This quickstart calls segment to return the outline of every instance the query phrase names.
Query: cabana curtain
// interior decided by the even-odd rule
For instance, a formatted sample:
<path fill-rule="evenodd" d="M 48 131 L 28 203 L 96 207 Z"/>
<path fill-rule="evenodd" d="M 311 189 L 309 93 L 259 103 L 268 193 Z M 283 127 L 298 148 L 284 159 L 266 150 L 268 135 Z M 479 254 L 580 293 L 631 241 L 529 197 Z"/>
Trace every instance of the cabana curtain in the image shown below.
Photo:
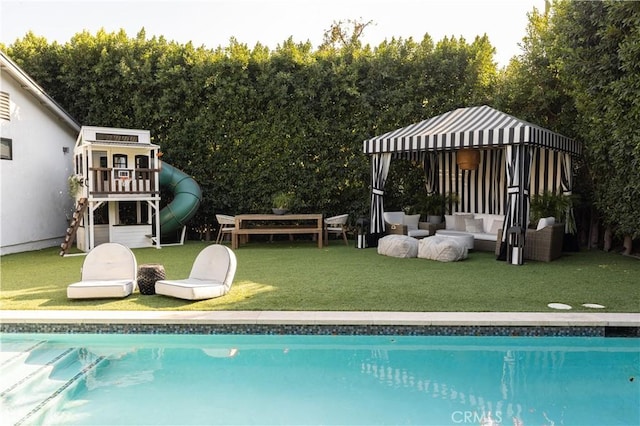
<path fill-rule="evenodd" d="M 572 196 L 573 182 L 573 176 L 571 168 L 572 166 L 571 157 L 569 154 L 565 154 L 561 157 L 562 159 L 561 182 L 562 187 L 562 191 L 563 195 L 568 196 Z M 565 233 L 569 233 L 572 234 L 576 232 L 575 225 L 575 219 L 573 209 L 569 205 L 566 217 L 567 217 L 565 224 Z"/>
<path fill-rule="evenodd" d="M 371 233 L 375 234 L 384 232 L 385 229 L 383 215 L 384 210 L 383 203 L 384 187 L 388 173 L 391 160 L 391 153 L 386 153 L 377 155 L 372 158 L 372 177 L 371 200 Z"/>
<path fill-rule="evenodd" d="M 531 159 L 531 148 L 520 145 L 515 146 L 511 145 L 506 147 L 507 171 L 507 180 L 508 184 L 507 191 L 507 205 L 502 238 L 502 245 L 501 252 L 506 251 L 506 245 L 509 236 L 508 231 L 513 227 L 520 227 L 517 238 L 524 238 L 529 221 L 529 213 L 530 201 L 529 190 Z M 518 250 L 518 264 L 522 264 L 522 250 Z"/>

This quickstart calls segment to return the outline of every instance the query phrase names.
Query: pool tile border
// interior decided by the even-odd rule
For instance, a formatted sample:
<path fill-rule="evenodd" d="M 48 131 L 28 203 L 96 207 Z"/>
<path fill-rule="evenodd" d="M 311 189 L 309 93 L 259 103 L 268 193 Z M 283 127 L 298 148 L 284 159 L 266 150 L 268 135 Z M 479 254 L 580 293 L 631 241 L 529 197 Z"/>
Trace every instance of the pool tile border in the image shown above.
<path fill-rule="evenodd" d="M 640 337 L 640 314 L 616 313 L 539 312 L 523 313 L 492 312 L 486 313 L 434 312 L 357 312 L 335 311 L 89 311 L 71 310 L 59 311 L 37 310 L 33 311 L 0 311 L 0 331 L 6 333 L 99 333 L 146 334 L 269 334 L 412 335 L 458 336 L 462 335 L 491 336 L 591 336 Z"/>

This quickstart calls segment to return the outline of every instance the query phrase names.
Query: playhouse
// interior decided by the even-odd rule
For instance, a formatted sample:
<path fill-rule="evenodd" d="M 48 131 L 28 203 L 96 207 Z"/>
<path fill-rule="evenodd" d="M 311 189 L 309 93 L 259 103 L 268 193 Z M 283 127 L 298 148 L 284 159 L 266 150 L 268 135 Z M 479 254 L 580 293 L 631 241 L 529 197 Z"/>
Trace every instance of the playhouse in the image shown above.
<path fill-rule="evenodd" d="M 161 154 L 159 146 L 152 143 L 150 132 L 145 130 L 82 126 L 73 151 L 73 166 L 74 174 L 69 177 L 69 189 L 76 201 L 76 208 L 64 241 L 61 245 L 61 255 L 65 254 L 75 238 L 78 250 L 87 252 L 101 243 L 118 242 L 130 248 L 153 247 L 160 248 L 161 244 L 177 233 L 180 243 L 184 241 L 185 224 L 197 211 L 201 198 L 201 190 L 193 178 L 167 164 L 160 161 Z M 173 192 L 174 199 L 161 210 L 161 187 L 166 187 Z"/>

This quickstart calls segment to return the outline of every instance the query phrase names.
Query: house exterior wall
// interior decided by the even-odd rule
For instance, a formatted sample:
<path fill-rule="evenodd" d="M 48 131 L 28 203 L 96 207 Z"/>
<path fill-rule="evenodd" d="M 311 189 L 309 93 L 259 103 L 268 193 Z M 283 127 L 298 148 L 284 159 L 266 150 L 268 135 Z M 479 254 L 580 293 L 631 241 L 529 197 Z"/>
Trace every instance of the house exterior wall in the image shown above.
<path fill-rule="evenodd" d="M 10 94 L 10 120 L 0 119 L 2 138 L 12 139 L 13 159 L 0 159 L 0 255 L 35 250 L 58 245 L 62 242 L 74 207 L 74 201 L 68 194 L 67 178 L 72 172 L 72 158 L 77 132 L 47 108 L 31 93 L 26 90 L 4 70 L 0 75 L 0 90 Z"/>

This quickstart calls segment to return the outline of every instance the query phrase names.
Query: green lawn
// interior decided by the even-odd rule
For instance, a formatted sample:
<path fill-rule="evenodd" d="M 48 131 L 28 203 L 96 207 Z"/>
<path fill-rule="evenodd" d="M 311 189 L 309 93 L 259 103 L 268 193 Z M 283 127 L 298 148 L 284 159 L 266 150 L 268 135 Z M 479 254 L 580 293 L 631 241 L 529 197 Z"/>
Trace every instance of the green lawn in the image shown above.
<path fill-rule="evenodd" d="M 136 293 L 125 299 L 69 301 L 66 297 L 66 286 L 79 279 L 83 256 L 60 257 L 56 248 L 1 257 L 1 289 L 0 308 L 8 310 L 23 309 L 169 310 L 299 310 L 410 311 L 540 312 L 553 311 L 546 306 L 552 301 L 573 305 L 573 311 L 596 311 L 580 306 L 584 303 L 596 303 L 607 306 L 602 312 L 640 312 L 640 260 L 595 250 L 564 254 L 562 258 L 550 263 L 528 261 L 520 267 L 497 261 L 489 252 L 471 252 L 469 258 L 463 262 L 444 263 L 421 259 L 398 259 L 378 255 L 375 248 L 357 249 L 333 240 L 328 247 L 319 250 L 313 242 L 257 242 L 246 245 L 237 250 L 238 268 L 231 292 L 222 298 L 193 302 L 153 295 L 147 296 Z M 159 263 L 164 265 L 168 278 L 185 278 L 197 254 L 208 242 L 189 242 L 183 246 L 133 250 L 139 263 Z"/>

